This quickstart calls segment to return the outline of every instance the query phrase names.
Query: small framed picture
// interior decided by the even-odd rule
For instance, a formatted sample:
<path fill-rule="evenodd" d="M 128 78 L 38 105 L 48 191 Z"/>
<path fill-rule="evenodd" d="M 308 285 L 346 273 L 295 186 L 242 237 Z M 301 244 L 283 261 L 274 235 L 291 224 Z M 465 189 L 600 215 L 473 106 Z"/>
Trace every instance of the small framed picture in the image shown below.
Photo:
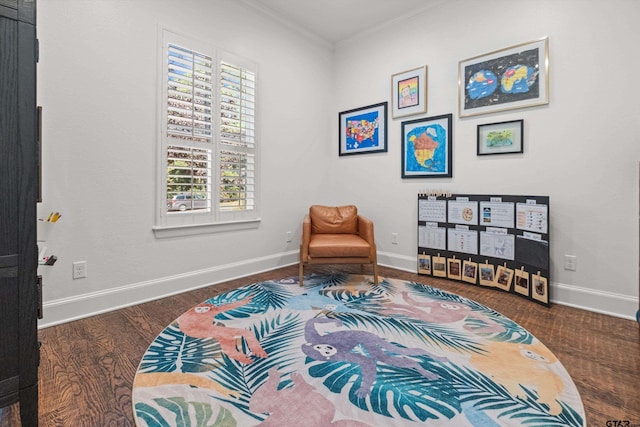
<path fill-rule="evenodd" d="M 521 295 L 529 296 L 530 283 L 529 280 L 529 273 L 522 269 L 520 270 L 515 270 L 515 277 L 514 288 L 515 292 Z"/>
<path fill-rule="evenodd" d="M 534 300 L 541 302 L 547 305 L 549 304 L 548 286 L 547 279 L 537 274 L 532 276 L 532 284 L 531 295 Z"/>
<path fill-rule="evenodd" d="M 462 280 L 469 283 L 476 284 L 477 282 L 477 278 L 478 264 L 469 260 L 464 260 L 462 268 Z"/>
<path fill-rule="evenodd" d="M 432 259 L 433 276 L 438 277 L 447 277 L 447 273 L 446 258 L 438 256 L 439 257 L 434 256 Z"/>
<path fill-rule="evenodd" d="M 477 156 L 486 155 L 518 153 L 523 153 L 523 120 L 518 120 L 479 125 L 477 127 Z"/>
<path fill-rule="evenodd" d="M 371 105 L 364 107 L 341 112 L 339 114 L 339 155 L 366 154 L 387 151 L 387 102 Z"/>
<path fill-rule="evenodd" d="M 392 87 L 392 117 L 395 118 L 417 114 L 426 113 L 427 95 L 427 67 L 424 66 L 392 75 L 391 83 Z"/>
<path fill-rule="evenodd" d="M 480 264 L 479 267 L 480 272 L 479 281 L 480 285 L 494 287 L 494 265 L 486 263 L 484 264 Z"/>
<path fill-rule="evenodd" d="M 514 273 L 514 269 L 510 269 L 503 265 L 497 267 L 495 278 L 495 287 L 508 292 L 511 290 L 512 281 Z"/>
<path fill-rule="evenodd" d="M 401 136 L 402 160 L 402 178 L 429 178 L 452 177 L 452 114 L 443 115 L 402 122 L 401 126 L 402 132 Z"/>
<path fill-rule="evenodd" d="M 431 259 L 430 255 L 423 254 L 419 254 L 418 257 L 418 273 L 421 274 L 425 274 L 430 275 L 431 273 Z"/>
<path fill-rule="evenodd" d="M 454 280 L 461 280 L 461 260 L 459 259 L 454 258 L 452 259 L 448 259 L 447 268 L 448 266 L 448 278 Z"/>

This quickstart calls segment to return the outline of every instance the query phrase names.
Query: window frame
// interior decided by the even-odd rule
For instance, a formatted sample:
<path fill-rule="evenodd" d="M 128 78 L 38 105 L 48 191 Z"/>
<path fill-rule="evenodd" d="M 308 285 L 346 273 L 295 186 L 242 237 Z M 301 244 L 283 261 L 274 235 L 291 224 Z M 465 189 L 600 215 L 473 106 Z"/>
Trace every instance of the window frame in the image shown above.
<path fill-rule="evenodd" d="M 261 219 L 259 214 L 260 202 L 260 157 L 258 77 L 258 68 L 256 63 L 189 36 L 184 36 L 161 27 L 159 37 L 158 82 L 160 86 L 158 103 L 158 135 L 155 141 L 157 161 L 155 223 L 152 228 L 157 238 L 170 237 L 257 228 Z M 191 51 L 206 55 L 213 59 L 212 70 L 212 116 L 211 131 L 212 135 L 210 169 L 211 204 L 209 209 L 203 209 L 181 212 L 168 212 L 167 207 L 167 168 L 168 146 L 179 145 L 167 135 L 168 105 L 167 70 L 169 44 L 178 45 Z M 254 137 L 254 147 L 246 151 L 253 156 L 254 164 L 253 205 L 252 210 L 228 211 L 220 209 L 220 169 L 221 147 L 220 143 L 221 113 L 220 65 L 223 60 L 237 67 L 251 71 L 255 76 Z M 201 148 L 203 144 L 181 144 Z"/>

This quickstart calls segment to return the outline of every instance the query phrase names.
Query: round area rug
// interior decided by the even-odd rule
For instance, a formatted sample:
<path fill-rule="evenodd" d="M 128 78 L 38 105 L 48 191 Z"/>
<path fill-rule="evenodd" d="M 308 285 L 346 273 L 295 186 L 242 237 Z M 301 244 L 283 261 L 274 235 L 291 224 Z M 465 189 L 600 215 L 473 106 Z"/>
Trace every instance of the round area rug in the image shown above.
<path fill-rule="evenodd" d="M 214 297 L 184 313 L 155 338 L 140 363 L 132 392 L 137 427 L 209 426 L 272 426 L 276 427 L 377 426 L 584 426 L 585 415 L 581 400 L 574 384 L 564 367 L 538 339 L 509 319 L 477 302 L 419 283 L 380 277 L 380 284 L 374 287 L 371 276 L 335 274 L 308 276 L 301 288 L 295 278 L 255 283 Z"/>

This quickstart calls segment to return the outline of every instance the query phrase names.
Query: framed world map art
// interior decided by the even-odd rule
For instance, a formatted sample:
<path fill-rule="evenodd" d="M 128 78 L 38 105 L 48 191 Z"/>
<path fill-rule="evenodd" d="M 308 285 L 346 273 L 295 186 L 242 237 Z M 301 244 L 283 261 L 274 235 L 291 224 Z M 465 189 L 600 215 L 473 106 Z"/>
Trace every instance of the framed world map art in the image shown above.
<path fill-rule="evenodd" d="M 429 178 L 452 177 L 452 114 L 443 115 L 402 122 L 401 144 L 402 148 L 402 178 Z"/>
<path fill-rule="evenodd" d="M 459 116 L 463 117 L 534 106 L 548 104 L 549 100 L 549 65 L 548 38 L 541 39 L 516 45 L 511 47 L 476 56 L 459 62 L 458 78 L 459 92 Z"/>

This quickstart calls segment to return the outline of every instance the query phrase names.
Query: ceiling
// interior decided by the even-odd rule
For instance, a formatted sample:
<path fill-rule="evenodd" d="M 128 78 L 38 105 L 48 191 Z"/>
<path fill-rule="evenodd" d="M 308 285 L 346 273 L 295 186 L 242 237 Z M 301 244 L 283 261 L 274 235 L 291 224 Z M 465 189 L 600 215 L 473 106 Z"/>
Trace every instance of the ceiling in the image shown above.
<path fill-rule="evenodd" d="M 389 24 L 394 21 L 414 15 L 442 3 L 447 0 L 243 0 L 244 3 L 265 13 L 296 30 L 321 39 L 330 44 L 334 44 L 371 29 Z"/>

